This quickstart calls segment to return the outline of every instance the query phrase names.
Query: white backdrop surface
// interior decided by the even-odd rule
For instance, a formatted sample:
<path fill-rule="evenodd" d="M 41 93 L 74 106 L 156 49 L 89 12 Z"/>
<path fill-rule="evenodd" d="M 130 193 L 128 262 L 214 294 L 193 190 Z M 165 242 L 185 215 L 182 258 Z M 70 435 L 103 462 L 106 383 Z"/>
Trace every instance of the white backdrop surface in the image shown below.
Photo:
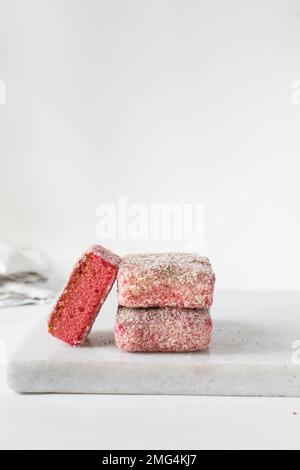
<path fill-rule="evenodd" d="M 92 241 L 96 241 L 97 207 L 102 203 L 116 203 L 120 195 L 125 195 L 131 203 L 199 203 L 205 205 L 205 241 L 203 252 L 212 258 L 218 278 L 218 288 L 299 288 L 300 240 L 299 199 L 300 142 L 299 138 L 300 106 L 292 95 L 292 86 L 300 77 L 300 5 L 298 1 L 260 0 L 243 1 L 233 0 L 111 0 L 0 0 L 0 79 L 6 83 L 6 104 L 0 106 L 0 237 L 24 246 L 33 246 L 49 254 L 55 269 L 63 275 L 76 256 Z M 113 240 L 106 244 L 120 253 L 160 249 L 159 242 Z M 169 248 L 182 249 L 175 241 Z"/>

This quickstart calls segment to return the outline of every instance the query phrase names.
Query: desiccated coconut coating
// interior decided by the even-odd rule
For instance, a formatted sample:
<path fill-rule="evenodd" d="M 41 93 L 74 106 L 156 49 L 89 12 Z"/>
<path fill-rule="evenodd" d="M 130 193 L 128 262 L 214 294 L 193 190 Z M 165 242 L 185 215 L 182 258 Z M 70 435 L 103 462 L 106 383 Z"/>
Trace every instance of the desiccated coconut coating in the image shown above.
<path fill-rule="evenodd" d="M 118 299 L 120 305 L 128 307 L 172 307 L 189 308 L 194 309 L 198 308 L 211 307 L 213 300 L 213 294 L 215 282 L 215 276 L 212 270 L 211 264 L 207 258 L 192 254 L 176 253 L 166 253 L 164 254 L 151 254 L 129 255 L 124 258 L 120 265 L 118 275 Z"/>
<path fill-rule="evenodd" d="M 150 308 L 135 308 L 119 307 L 117 314 L 115 328 L 115 338 L 118 348 L 126 351 L 135 352 L 190 352 L 204 350 L 208 348 L 211 339 L 212 325 L 209 309 Z"/>
<path fill-rule="evenodd" d="M 50 333 L 61 340 L 75 346 L 82 344 L 90 331 L 100 309 L 111 289 L 116 278 L 119 264 L 121 260 L 118 256 L 100 246 L 96 245 L 83 255 L 74 268 L 67 284 L 56 304 L 48 322 L 48 328 Z"/>

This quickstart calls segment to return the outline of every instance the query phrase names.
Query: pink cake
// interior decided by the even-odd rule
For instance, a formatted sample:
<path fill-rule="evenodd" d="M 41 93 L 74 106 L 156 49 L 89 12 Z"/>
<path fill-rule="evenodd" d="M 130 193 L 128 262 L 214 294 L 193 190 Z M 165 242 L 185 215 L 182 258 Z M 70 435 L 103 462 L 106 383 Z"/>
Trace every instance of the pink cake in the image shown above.
<path fill-rule="evenodd" d="M 126 256 L 120 264 L 118 276 L 118 298 L 120 306 L 131 307 L 172 307 L 198 309 L 212 306 L 215 277 L 211 265 L 207 258 L 192 254 L 174 253 L 167 253 L 165 254 L 150 254 L 132 255 Z"/>
<path fill-rule="evenodd" d="M 116 278 L 121 258 L 111 252 L 100 246 L 93 246 L 90 250 L 85 253 L 75 266 L 66 286 L 55 306 L 48 323 L 50 333 L 61 340 L 74 346 L 82 344 L 89 333 L 102 305 L 110 291 Z"/>
<path fill-rule="evenodd" d="M 119 307 L 117 314 L 115 329 L 115 338 L 118 348 L 126 351 L 135 352 L 190 352 L 204 350 L 208 348 L 210 342 L 212 329 L 212 323 L 208 309 L 195 309 L 163 308 L 150 308 L 146 309 Z"/>

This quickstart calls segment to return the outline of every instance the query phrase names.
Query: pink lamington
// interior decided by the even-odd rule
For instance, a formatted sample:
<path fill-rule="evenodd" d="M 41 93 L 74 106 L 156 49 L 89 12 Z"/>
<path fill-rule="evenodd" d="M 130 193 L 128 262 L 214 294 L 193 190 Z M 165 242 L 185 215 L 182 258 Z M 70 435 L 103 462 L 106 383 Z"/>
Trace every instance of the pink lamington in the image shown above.
<path fill-rule="evenodd" d="M 190 352 L 204 350 L 208 348 L 211 339 L 212 325 L 209 309 L 197 309 L 161 308 L 135 308 L 119 307 L 116 320 L 115 329 L 115 338 L 118 348 L 126 351 L 135 352 Z"/>
<path fill-rule="evenodd" d="M 120 306 L 140 308 L 141 307 L 174 307 L 195 309 L 208 307 L 212 306 L 215 281 L 215 276 L 212 270 L 211 264 L 207 258 L 192 254 L 176 253 L 166 253 L 164 254 L 148 254 L 132 255 L 126 256 L 120 264 L 118 276 L 118 298 Z"/>
<path fill-rule="evenodd" d="M 82 344 L 90 331 L 103 303 L 110 291 L 116 278 L 121 258 L 110 251 L 98 245 L 95 245 L 83 255 L 74 268 L 66 286 L 58 300 L 50 317 L 48 323 L 49 331 L 52 335 L 69 344 L 75 346 Z"/>

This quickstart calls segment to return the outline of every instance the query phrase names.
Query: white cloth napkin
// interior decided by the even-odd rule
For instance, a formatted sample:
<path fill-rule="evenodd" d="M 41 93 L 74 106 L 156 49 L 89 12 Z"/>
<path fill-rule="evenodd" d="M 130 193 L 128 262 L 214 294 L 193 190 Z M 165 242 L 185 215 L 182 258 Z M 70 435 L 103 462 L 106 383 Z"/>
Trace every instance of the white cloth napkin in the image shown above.
<path fill-rule="evenodd" d="M 0 307 L 44 303 L 50 301 L 53 297 L 52 292 L 41 285 L 47 281 L 47 262 L 44 256 L 35 251 L 23 250 L 19 250 L 11 245 L 0 240 Z"/>

